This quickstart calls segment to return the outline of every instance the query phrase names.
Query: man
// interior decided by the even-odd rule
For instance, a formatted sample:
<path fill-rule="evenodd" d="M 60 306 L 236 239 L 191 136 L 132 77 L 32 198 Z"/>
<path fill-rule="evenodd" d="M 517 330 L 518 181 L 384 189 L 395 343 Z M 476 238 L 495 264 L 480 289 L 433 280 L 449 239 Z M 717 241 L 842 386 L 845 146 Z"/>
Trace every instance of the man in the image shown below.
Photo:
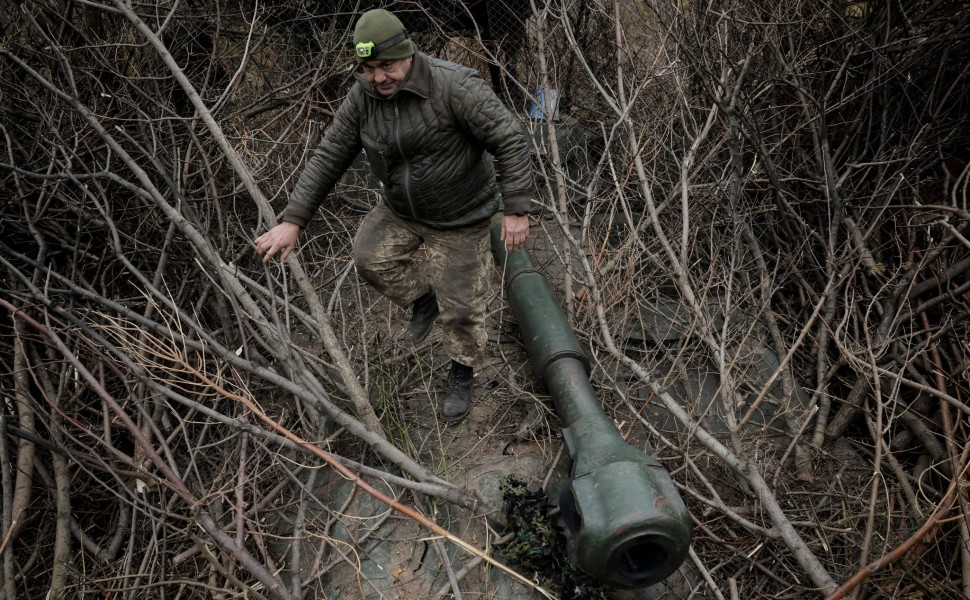
<path fill-rule="evenodd" d="M 411 321 L 402 339 L 415 345 L 425 338 L 440 312 L 444 347 L 452 362 L 441 415 L 448 422 L 461 421 L 471 409 L 473 372 L 485 358 L 485 307 L 492 266 L 488 235 L 490 221 L 500 208 L 499 190 L 503 199 L 502 238 L 510 252 L 519 249 L 528 237 L 532 173 L 528 142 L 520 126 L 476 71 L 416 52 L 400 19 L 383 9 L 366 11 L 355 25 L 354 42 L 361 71 L 317 148 L 312 153 L 292 193 L 281 223 L 254 241 L 265 261 L 278 254 L 283 261 L 294 248 L 300 231 L 363 148 L 380 185 L 380 201 L 364 219 L 353 241 L 353 259 L 362 278 L 400 307 L 411 308 Z M 428 255 L 427 275 L 420 273 L 411 257 L 423 243 Z M 495 157 L 501 181 L 483 155 L 486 150 Z"/>

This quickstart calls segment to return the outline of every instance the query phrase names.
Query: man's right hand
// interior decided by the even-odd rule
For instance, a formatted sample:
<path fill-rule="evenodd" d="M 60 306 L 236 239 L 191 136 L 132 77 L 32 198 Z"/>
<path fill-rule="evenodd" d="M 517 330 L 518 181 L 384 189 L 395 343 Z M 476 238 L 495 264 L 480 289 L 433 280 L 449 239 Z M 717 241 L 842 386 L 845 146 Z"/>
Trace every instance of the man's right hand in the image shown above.
<path fill-rule="evenodd" d="M 263 257 L 263 262 L 267 262 L 275 255 L 279 252 L 281 261 L 285 261 L 288 256 L 295 247 L 301 229 L 298 225 L 288 222 L 282 222 L 255 239 L 256 252 Z"/>

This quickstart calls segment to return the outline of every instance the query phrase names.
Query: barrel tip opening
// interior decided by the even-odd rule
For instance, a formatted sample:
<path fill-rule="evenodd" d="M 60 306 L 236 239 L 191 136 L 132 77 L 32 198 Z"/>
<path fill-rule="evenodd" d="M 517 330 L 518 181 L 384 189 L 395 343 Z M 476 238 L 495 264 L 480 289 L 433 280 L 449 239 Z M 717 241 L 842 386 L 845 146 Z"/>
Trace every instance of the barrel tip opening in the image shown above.
<path fill-rule="evenodd" d="M 686 551 L 682 551 L 676 540 L 662 534 L 640 532 L 624 539 L 616 537 L 600 546 L 601 553 L 580 551 L 576 564 L 590 575 L 616 586 L 629 589 L 646 587 L 664 580 L 679 566 Z M 559 505 L 561 517 L 567 537 L 575 553 L 578 544 L 582 544 L 583 518 L 579 511 L 571 484 L 561 489 Z M 590 540 L 586 538 L 585 543 L 589 544 Z"/>
<path fill-rule="evenodd" d="M 615 567 L 621 577 L 634 584 L 655 580 L 658 573 L 666 570 L 669 555 L 665 545 L 652 541 L 637 541 L 615 553 L 611 558 L 611 562 Z"/>

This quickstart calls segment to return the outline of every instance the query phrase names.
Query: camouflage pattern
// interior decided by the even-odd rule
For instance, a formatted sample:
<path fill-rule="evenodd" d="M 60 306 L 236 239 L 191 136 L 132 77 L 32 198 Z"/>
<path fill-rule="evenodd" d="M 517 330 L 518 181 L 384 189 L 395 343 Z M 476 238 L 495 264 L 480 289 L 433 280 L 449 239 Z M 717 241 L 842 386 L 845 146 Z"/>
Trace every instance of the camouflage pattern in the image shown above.
<path fill-rule="evenodd" d="M 415 300 L 428 291 L 428 284 L 433 285 L 437 293 L 442 327 L 444 348 L 449 358 L 465 365 L 477 368 L 482 365 L 485 357 L 486 332 L 485 325 L 486 305 L 492 267 L 492 258 L 489 248 L 489 220 L 461 228 L 442 230 L 400 218 L 381 201 L 364 219 L 354 239 L 353 258 L 359 275 L 378 291 L 400 307 L 409 309 Z M 411 257 L 425 243 L 428 261 L 426 272 L 421 271 Z"/>

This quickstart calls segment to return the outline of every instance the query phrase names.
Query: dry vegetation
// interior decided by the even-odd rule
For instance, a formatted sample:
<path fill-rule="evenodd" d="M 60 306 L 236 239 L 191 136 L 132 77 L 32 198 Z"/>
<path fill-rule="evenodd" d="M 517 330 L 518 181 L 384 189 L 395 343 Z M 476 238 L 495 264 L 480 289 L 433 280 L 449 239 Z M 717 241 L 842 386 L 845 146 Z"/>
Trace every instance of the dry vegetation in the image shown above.
<path fill-rule="evenodd" d="M 554 281 L 591 357 L 605 408 L 632 442 L 655 451 L 674 476 L 695 518 L 695 541 L 682 586 L 668 589 L 669 598 L 970 597 L 970 501 L 965 483 L 970 457 L 970 10 L 959 0 L 827 3 L 810 0 L 488 2 L 489 26 L 471 27 L 466 17 L 486 4 L 437 1 L 390 3 L 407 18 L 422 48 L 480 66 L 502 65 L 502 92 L 527 123 L 525 93 L 539 84 L 561 91 L 561 122 L 537 132 L 537 217 L 532 249 Z M 357 282 L 347 252 L 363 203 L 350 187 L 324 210 L 285 269 L 257 261 L 250 240 L 276 218 L 304 158 L 349 86 L 348 34 L 358 3 L 39 0 L 0 3 L 0 235 L 2 528 L 1 600 L 50 597 L 160 598 L 327 597 L 328 573 L 370 549 L 367 532 L 336 544 L 332 530 L 349 529 L 346 505 L 317 506 L 312 491 L 339 466 L 381 489 L 411 519 L 449 505 L 476 516 L 495 508 L 451 474 L 448 449 L 414 437 L 417 417 L 404 411 L 400 389 L 434 389 L 434 363 L 388 351 L 396 313 Z M 510 367 L 495 369 L 517 423 L 538 398 L 518 354 Z M 554 415 L 533 428 L 530 441 L 555 457 Z M 495 426 L 479 443 L 499 456 L 509 437 Z M 571 138 L 566 116 L 585 128 L 580 140 Z M 491 551 L 472 539 L 464 559 Z"/>

